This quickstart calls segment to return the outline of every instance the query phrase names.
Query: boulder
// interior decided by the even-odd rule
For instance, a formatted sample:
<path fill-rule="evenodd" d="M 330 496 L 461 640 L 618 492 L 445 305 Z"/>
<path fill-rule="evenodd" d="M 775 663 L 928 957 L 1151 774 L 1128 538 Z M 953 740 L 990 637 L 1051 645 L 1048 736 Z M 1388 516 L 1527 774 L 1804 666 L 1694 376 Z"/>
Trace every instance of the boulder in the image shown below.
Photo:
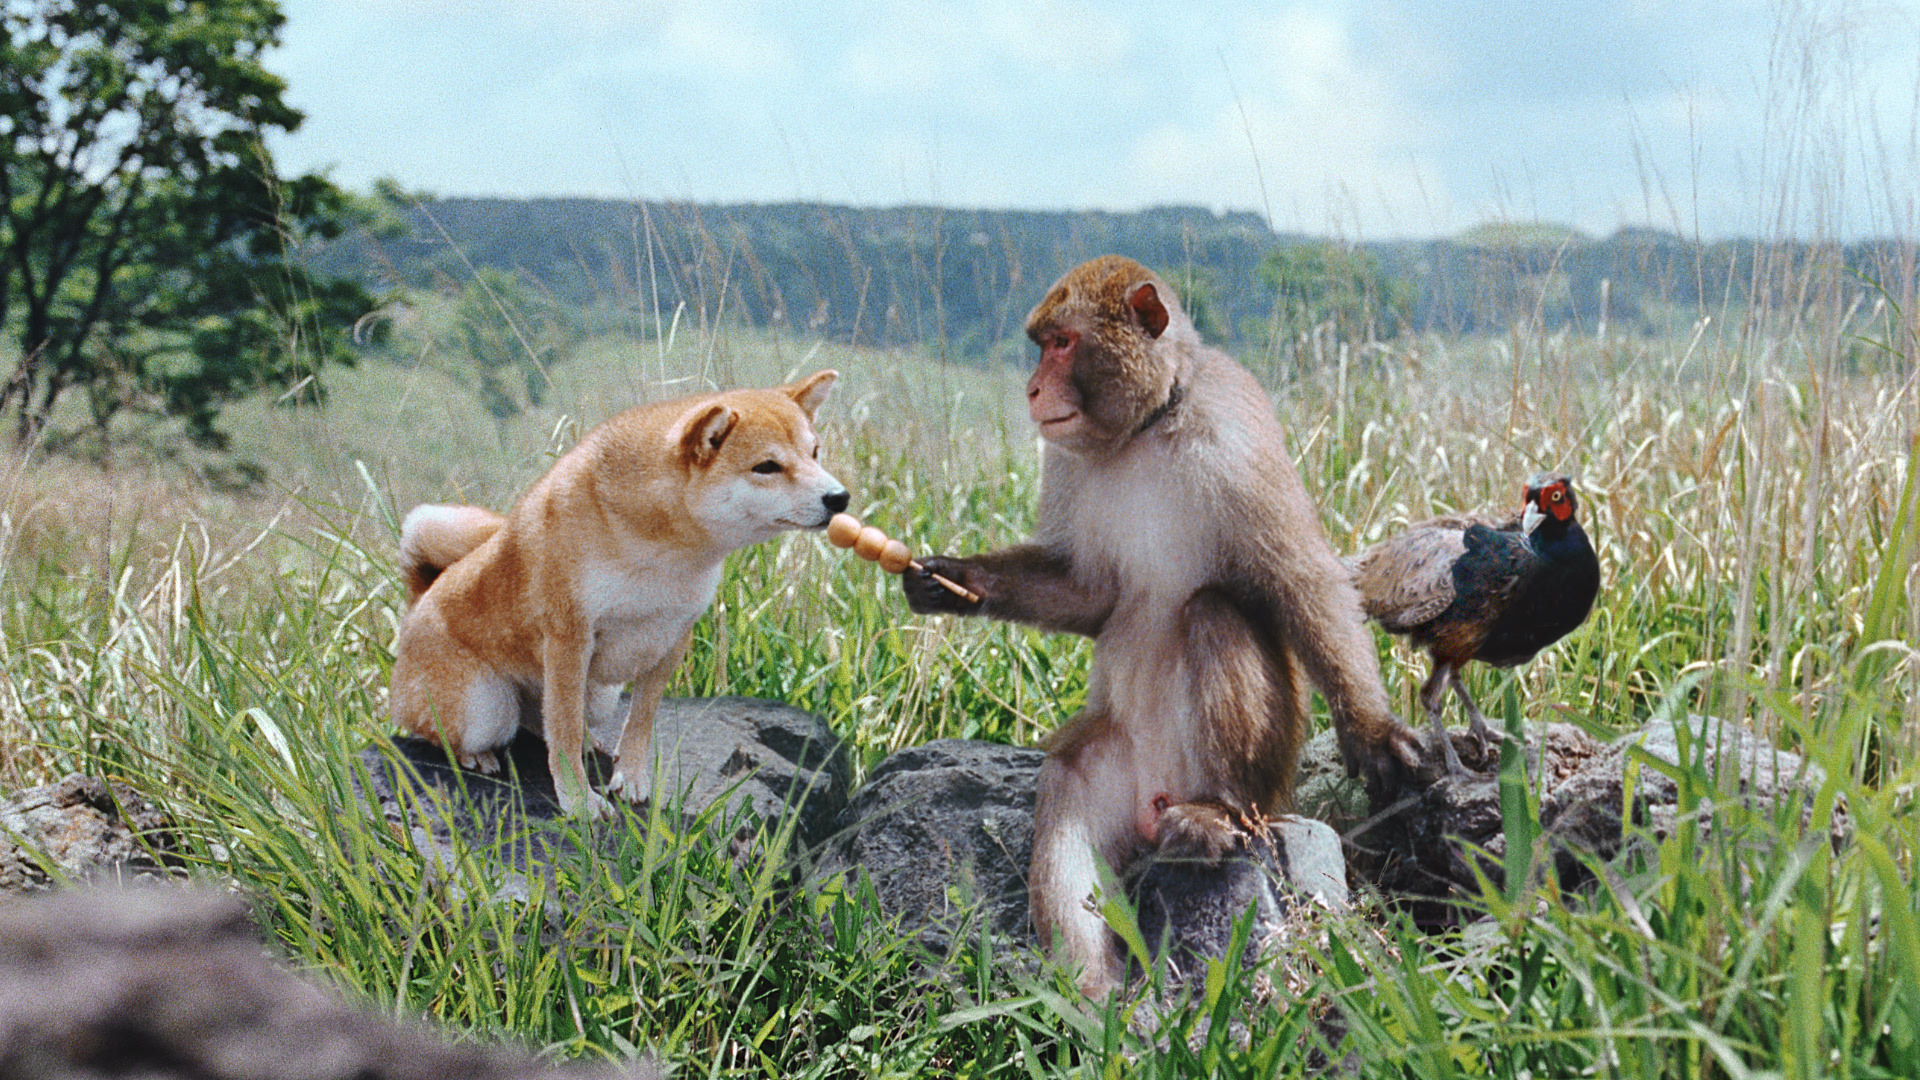
<path fill-rule="evenodd" d="M 1822 770 L 1795 754 L 1778 749 L 1744 725 L 1696 716 L 1652 720 L 1634 732 L 1604 742 L 1569 724 L 1551 723 L 1527 729 L 1524 751 L 1531 786 L 1539 795 L 1540 822 L 1564 884 L 1577 887 L 1589 874 L 1576 852 L 1613 860 L 1636 835 L 1669 836 L 1679 813 L 1679 783 L 1636 759 L 1636 748 L 1663 762 L 1695 769 L 1715 794 L 1707 802 L 1730 798 L 1765 812 L 1792 802 L 1810 811 L 1813 793 L 1825 782 Z M 1381 813 L 1366 816 L 1364 792 L 1341 775 L 1337 746 L 1330 731 L 1311 740 L 1303 755 L 1303 808 L 1332 822 L 1345 838 L 1354 875 L 1392 895 L 1409 900 L 1421 921 L 1449 922 L 1459 915 L 1446 900 L 1478 889 L 1474 868 L 1500 882 L 1505 839 L 1494 755 L 1476 761 L 1461 747 L 1470 767 L 1485 770 L 1464 780 L 1446 780 L 1407 796 Z M 1630 812 L 1624 803 L 1630 775 L 1634 798 Z M 1814 826 L 1840 828 L 1841 822 Z"/>
<path fill-rule="evenodd" d="M 1033 809 L 1043 751 L 951 738 L 895 752 L 873 770 L 866 784 L 848 800 L 834 833 L 816 861 L 810 877 L 815 887 L 859 870 L 871 881 L 883 913 L 900 918 L 903 930 L 942 954 L 978 919 L 997 935 L 1024 939 L 1028 933 L 1026 871 L 1031 855 Z"/>
<path fill-rule="evenodd" d="M 0 802 L 0 893 L 46 889 L 61 879 L 82 880 L 168 876 L 175 872 L 165 864 L 171 844 L 166 817 L 126 786 L 75 773 L 52 784 L 20 791 Z"/>
<path fill-rule="evenodd" d="M 561 1077 L 651 1078 L 656 1071 L 645 1065 L 562 1070 L 542 1065 L 525 1050 L 453 1042 L 421 1025 L 397 1024 L 295 977 L 268 956 L 240 900 L 219 890 L 151 885 L 78 889 L 0 900 L 0 1077 L 79 1079 L 137 1077 L 143 1080 L 439 1080 L 448 1076 L 482 1080 Z"/>
<path fill-rule="evenodd" d="M 934 952 L 943 955 L 981 923 L 997 937 L 1032 947 L 1026 875 L 1031 852 L 1036 787 L 1043 751 L 962 740 L 943 740 L 900 751 L 886 759 L 848 802 L 840 832 L 825 847 L 809 878 L 815 886 L 861 873 L 871 882 L 880 909 Z M 1125 884 L 1138 912 L 1145 941 L 1172 956 L 1177 973 L 1193 958 L 1224 955 L 1235 921 L 1251 908 L 1256 912 L 1255 941 L 1271 937 L 1301 902 L 1337 908 L 1347 904 L 1345 871 L 1338 836 L 1323 823 L 1283 817 L 1242 853 L 1212 865 L 1148 858 L 1125 870 Z"/>
<path fill-rule="evenodd" d="M 851 771 L 845 745 L 818 716 L 775 702 L 739 697 L 666 700 L 659 710 L 654 735 L 656 801 L 660 808 L 676 813 L 681 827 L 706 814 L 735 828 L 728 842 L 739 858 L 757 852 L 771 829 L 791 824 L 796 849 L 818 844 L 828 836 L 847 797 Z M 361 754 L 367 777 L 365 794 L 393 821 L 411 830 L 420 848 L 446 858 L 453 835 L 461 836 L 467 847 L 498 863 L 505 895 L 526 896 L 526 878 L 576 854 L 585 837 L 604 855 L 615 856 L 624 843 L 622 822 L 649 811 L 651 803 L 619 810 L 611 827 L 574 822 L 561 812 L 547 764 L 545 743 L 524 729 L 505 750 L 502 771 L 492 777 L 456 767 L 436 744 L 417 738 L 395 736 L 390 747 L 372 747 Z M 595 785 L 603 786 L 613 770 L 606 754 L 589 753 L 586 767 Z"/>
<path fill-rule="evenodd" d="M 1344 910 L 1350 902 L 1340 838 L 1325 822 L 1284 814 L 1269 821 L 1266 834 L 1250 837 L 1246 851 L 1212 863 L 1148 857 L 1129 870 L 1129 895 L 1136 908 L 1143 940 L 1167 961 L 1175 978 L 1204 976 L 1205 960 L 1226 956 L 1237 920 L 1253 911 L 1248 964 L 1259 958 L 1261 945 L 1281 939 L 1300 924 L 1296 917 L 1305 909 Z"/>
<path fill-rule="evenodd" d="M 1809 812 L 1813 795 L 1826 783 L 1824 769 L 1794 753 L 1780 749 L 1745 725 L 1690 714 L 1670 723 L 1652 722 L 1630 737 L 1615 741 L 1601 754 L 1555 783 L 1542 804 L 1542 817 L 1558 835 L 1596 851 L 1611 837 L 1617 846 L 1621 834 L 1626 778 L 1631 768 L 1634 775 L 1634 820 L 1657 838 L 1669 837 L 1678 820 L 1680 784 L 1665 772 L 1635 764 L 1630 753 L 1636 748 L 1665 763 L 1696 768 L 1713 786 L 1708 803 L 1731 801 L 1764 814 L 1793 803 Z M 1824 828 L 1845 823 L 1818 823 Z"/>

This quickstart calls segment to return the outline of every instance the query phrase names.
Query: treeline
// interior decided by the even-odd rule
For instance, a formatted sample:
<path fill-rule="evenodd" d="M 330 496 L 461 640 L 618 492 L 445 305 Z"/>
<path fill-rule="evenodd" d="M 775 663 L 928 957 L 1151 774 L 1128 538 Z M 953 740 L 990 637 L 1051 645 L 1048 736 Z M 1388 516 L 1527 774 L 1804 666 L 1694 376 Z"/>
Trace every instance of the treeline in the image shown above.
<path fill-rule="evenodd" d="M 1843 269 L 1825 278 L 1864 296 L 1891 273 L 1896 296 L 1911 295 L 1912 246 L 1866 243 L 1845 248 L 1729 241 L 1702 245 L 1659 230 L 1627 229 L 1601 240 L 1549 226 L 1486 226 L 1454 239 L 1350 244 L 1272 232 L 1258 215 L 1173 207 L 1131 213 L 975 211 L 919 207 L 867 209 L 808 204 L 716 205 L 576 199 L 411 198 L 383 187 L 385 225 L 334 244 L 324 257 L 332 268 L 408 289 L 462 290 L 484 267 L 569 306 L 613 315 L 649 332 L 677 317 L 683 327 L 730 323 L 789 329 L 857 344 L 930 344 L 962 357 L 998 355 L 1019 347 L 1023 317 L 1047 283 L 1076 261 L 1108 251 L 1130 255 L 1156 268 L 1180 288 L 1203 331 L 1219 341 L 1260 344 L 1330 325 L 1349 335 L 1388 337 L 1410 331 L 1474 332 L 1515 328 L 1608 327 L 1620 333 L 1655 332 L 1674 321 L 1756 304 L 1804 303 L 1809 269 Z"/>

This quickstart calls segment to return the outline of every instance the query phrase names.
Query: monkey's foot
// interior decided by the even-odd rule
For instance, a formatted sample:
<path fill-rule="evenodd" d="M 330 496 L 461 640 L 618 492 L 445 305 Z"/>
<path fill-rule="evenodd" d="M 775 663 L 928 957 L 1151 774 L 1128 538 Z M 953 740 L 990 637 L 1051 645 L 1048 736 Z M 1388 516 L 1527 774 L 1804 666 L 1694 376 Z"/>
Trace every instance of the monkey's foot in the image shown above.
<path fill-rule="evenodd" d="M 486 775 L 496 775 L 502 770 L 498 754 L 490 749 L 473 753 L 457 753 L 453 756 L 461 767 Z"/>
<path fill-rule="evenodd" d="M 1203 799 L 1164 807 L 1159 815 L 1154 834 L 1158 858 L 1194 861 L 1213 865 L 1228 856 L 1244 851 L 1253 837 L 1264 830 L 1264 822 L 1223 800 Z M 1165 797 L 1156 797 L 1156 806 Z"/>

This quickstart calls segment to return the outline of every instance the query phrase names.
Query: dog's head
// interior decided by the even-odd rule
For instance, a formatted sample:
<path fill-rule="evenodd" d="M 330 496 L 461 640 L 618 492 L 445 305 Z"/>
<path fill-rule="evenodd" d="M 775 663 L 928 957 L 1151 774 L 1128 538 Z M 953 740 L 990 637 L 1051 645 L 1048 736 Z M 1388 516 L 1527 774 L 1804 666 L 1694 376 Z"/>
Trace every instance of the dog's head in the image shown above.
<path fill-rule="evenodd" d="M 798 382 L 775 388 L 729 391 L 695 406 L 681 421 L 678 445 L 690 477 L 689 506 L 704 528 L 729 550 L 766 540 L 785 530 L 820 528 L 848 505 L 849 493 L 819 462 L 820 441 L 812 423 L 816 412 L 828 397 L 838 372 L 826 369 Z"/>

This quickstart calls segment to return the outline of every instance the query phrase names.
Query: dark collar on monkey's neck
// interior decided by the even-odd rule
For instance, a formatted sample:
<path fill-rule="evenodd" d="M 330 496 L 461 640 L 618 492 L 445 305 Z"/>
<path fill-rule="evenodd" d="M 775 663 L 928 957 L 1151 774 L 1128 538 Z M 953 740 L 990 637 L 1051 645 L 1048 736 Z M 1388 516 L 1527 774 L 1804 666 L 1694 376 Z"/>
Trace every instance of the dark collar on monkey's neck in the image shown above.
<path fill-rule="evenodd" d="M 1134 433 L 1135 438 L 1143 434 L 1157 424 L 1175 409 L 1183 399 L 1183 388 L 1177 380 L 1170 389 L 1167 399 L 1146 416 Z"/>

